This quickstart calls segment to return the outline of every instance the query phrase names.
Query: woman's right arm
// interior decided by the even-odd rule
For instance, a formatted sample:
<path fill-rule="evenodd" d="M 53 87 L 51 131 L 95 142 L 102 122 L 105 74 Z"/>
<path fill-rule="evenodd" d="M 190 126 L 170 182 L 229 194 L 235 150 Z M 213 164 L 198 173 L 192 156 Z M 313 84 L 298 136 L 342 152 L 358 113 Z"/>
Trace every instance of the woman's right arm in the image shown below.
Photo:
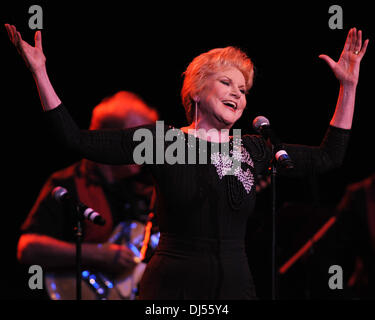
<path fill-rule="evenodd" d="M 133 151 L 138 143 L 133 141 L 133 136 L 135 129 L 123 130 L 80 130 L 57 95 L 49 79 L 46 69 L 46 59 L 43 53 L 42 47 L 41 32 L 37 31 L 35 35 L 35 48 L 22 40 L 21 35 L 13 25 L 5 24 L 10 39 L 32 73 L 37 86 L 43 109 L 45 111 L 44 115 L 54 135 L 63 146 L 77 153 L 82 157 L 97 162 L 108 164 L 134 164 Z"/>
<path fill-rule="evenodd" d="M 16 48 L 18 52 L 23 58 L 27 66 L 32 73 L 37 86 L 42 106 L 44 111 L 52 110 L 61 104 L 61 102 L 54 89 L 49 79 L 46 68 L 46 59 L 43 52 L 41 31 L 37 31 L 35 34 L 35 47 L 30 45 L 22 39 L 21 35 L 13 25 L 5 24 L 5 27 L 8 33 L 9 38 Z"/>

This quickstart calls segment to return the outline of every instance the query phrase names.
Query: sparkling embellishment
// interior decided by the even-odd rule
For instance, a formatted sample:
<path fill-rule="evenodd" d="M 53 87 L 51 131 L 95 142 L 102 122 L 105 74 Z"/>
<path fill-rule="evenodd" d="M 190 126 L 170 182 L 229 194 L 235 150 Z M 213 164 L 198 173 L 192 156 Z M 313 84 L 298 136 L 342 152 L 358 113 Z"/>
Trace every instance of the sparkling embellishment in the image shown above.
<path fill-rule="evenodd" d="M 216 152 L 211 155 L 211 163 L 215 165 L 217 173 L 220 179 L 221 179 L 226 175 L 232 170 L 233 162 L 232 158 L 226 154 L 221 154 L 220 152 Z M 249 168 L 247 168 L 245 172 L 239 165 L 234 171 L 234 175 L 242 184 L 247 193 L 251 193 L 250 192 L 254 183 L 254 177 Z M 245 163 L 250 166 L 254 168 L 254 165 L 250 155 L 241 143 L 241 147 L 234 150 L 230 152 L 233 158 L 241 163 Z"/>
<path fill-rule="evenodd" d="M 228 174 L 228 173 L 232 168 L 233 161 L 232 160 L 227 154 L 221 154 L 220 152 L 216 152 L 211 155 L 211 161 L 215 166 L 220 179 L 224 176 Z"/>
<path fill-rule="evenodd" d="M 232 157 L 238 161 L 242 162 L 240 163 L 245 163 L 250 166 L 253 167 L 254 167 L 254 165 L 249 153 L 247 151 L 241 144 L 241 150 L 234 150 L 230 153 L 232 153 Z"/>
<path fill-rule="evenodd" d="M 251 189 L 254 184 L 254 179 L 253 175 L 249 169 L 245 170 L 247 171 L 241 170 L 243 169 L 239 167 L 235 169 L 235 175 L 240 182 L 241 182 L 245 189 L 247 193 L 250 193 Z"/>

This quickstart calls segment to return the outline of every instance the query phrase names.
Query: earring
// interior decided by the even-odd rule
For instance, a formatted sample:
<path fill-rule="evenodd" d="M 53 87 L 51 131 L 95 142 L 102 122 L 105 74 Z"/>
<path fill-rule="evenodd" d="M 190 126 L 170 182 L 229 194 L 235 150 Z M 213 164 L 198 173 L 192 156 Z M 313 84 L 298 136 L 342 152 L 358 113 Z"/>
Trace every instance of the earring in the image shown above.
<path fill-rule="evenodd" d="M 197 124 L 197 117 L 198 101 L 196 101 L 200 99 L 199 98 L 195 100 L 195 136 L 196 138 Z"/>
<path fill-rule="evenodd" d="M 198 103 L 199 102 L 195 101 L 195 122 L 197 122 L 197 115 Z"/>

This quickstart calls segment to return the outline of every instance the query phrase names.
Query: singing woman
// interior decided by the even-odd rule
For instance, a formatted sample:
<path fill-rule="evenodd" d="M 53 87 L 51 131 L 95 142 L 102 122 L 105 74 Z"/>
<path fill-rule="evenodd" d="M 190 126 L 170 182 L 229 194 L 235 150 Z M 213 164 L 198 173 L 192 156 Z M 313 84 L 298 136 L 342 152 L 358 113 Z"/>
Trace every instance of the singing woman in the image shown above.
<path fill-rule="evenodd" d="M 233 149 L 234 141 L 228 132 L 241 116 L 246 105 L 246 95 L 253 85 L 254 67 L 249 57 L 237 47 L 225 47 L 211 50 L 196 57 L 190 64 L 184 74 L 184 81 L 181 94 L 189 125 L 182 128 L 174 128 L 185 141 L 186 152 L 191 148 L 189 141 L 203 141 L 207 143 L 207 152 L 211 161 L 206 164 L 198 163 L 171 164 L 154 162 L 147 165 L 154 178 L 157 195 L 157 215 L 161 236 L 157 250 L 148 265 L 140 286 L 140 299 L 256 299 L 256 293 L 245 251 L 244 238 L 247 219 L 254 209 L 256 177 L 268 167 L 273 155 L 266 141 L 258 135 L 241 135 L 239 149 Z M 134 164 L 133 152 L 140 142 L 133 139 L 135 133 L 139 128 L 109 131 L 80 130 L 59 98 L 48 78 L 40 31 L 36 31 L 34 47 L 24 41 L 13 25 L 5 25 L 11 40 L 24 59 L 36 82 L 45 116 L 59 143 L 93 161 L 110 164 Z M 303 175 L 313 172 L 324 172 L 340 165 L 343 161 L 352 123 L 360 65 L 369 41 L 362 42 L 362 32 L 354 28 L 349 31 L 343 51 L 337 62 L 325 55 L 318 56 L 326 62 L 341 85 L 334 114 L 320 146 L 316 147 L 284 144 L 285 149 L 296 164 L 292 174 Z M 228 169 L 235 158 L 241 165 L 229 175 Z M 155 126 L 151 125 L 144 128 L 150 130 L 153 135 L 155 144 L 157 139 Z M 221 152 L 221 145 L 229 144 L 229 153 Z M 173 142 L 164 139 L 165 151 Z"/>

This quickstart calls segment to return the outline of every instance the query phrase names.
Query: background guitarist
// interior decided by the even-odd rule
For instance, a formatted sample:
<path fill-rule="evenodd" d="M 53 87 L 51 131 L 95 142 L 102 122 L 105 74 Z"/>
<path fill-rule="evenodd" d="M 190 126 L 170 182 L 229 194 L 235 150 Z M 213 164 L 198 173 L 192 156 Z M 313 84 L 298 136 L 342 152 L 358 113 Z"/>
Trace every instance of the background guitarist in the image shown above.
<path fill-rule="evenodd" d="M 62 186 L 83 203 L 100 213 L 106 221 L 105 226 L 98 226 L 85 220 L 83 228 L 82 267 L 110 274 L 117 274 L 132 270 L 135 266 L 134 253 L 126 246 L 107 242 L 114 229 L 119 222 L 130 220 L 146 221 L 149 213 L 149 209 L 153 188 L 152 182 L 147 172 L 138 165 L 116 166 L 103 165 L 86 160 L 82 160 L 68 167 L 52 174 L 44 185 L 35 203 L 21 229 L 22 233 L 18 243 L 17 257 L 20 262 L 26 264 L 36 264 L 42 266 L 44 271 L 73 271 L 75 266 L 75 239 L 74 230 L 75 222 L 73 214 L 65 211 L 62 205 L 52 197 L 51 192 L 56 186 Z M 151 108 L 138 96 L 130 92 L 121 91 L 112 96 L 105 99 L 93 110 L 90 129 L 105 129 L 134 127 L 154 122 L 158 119 L 157 111 Z"/>

